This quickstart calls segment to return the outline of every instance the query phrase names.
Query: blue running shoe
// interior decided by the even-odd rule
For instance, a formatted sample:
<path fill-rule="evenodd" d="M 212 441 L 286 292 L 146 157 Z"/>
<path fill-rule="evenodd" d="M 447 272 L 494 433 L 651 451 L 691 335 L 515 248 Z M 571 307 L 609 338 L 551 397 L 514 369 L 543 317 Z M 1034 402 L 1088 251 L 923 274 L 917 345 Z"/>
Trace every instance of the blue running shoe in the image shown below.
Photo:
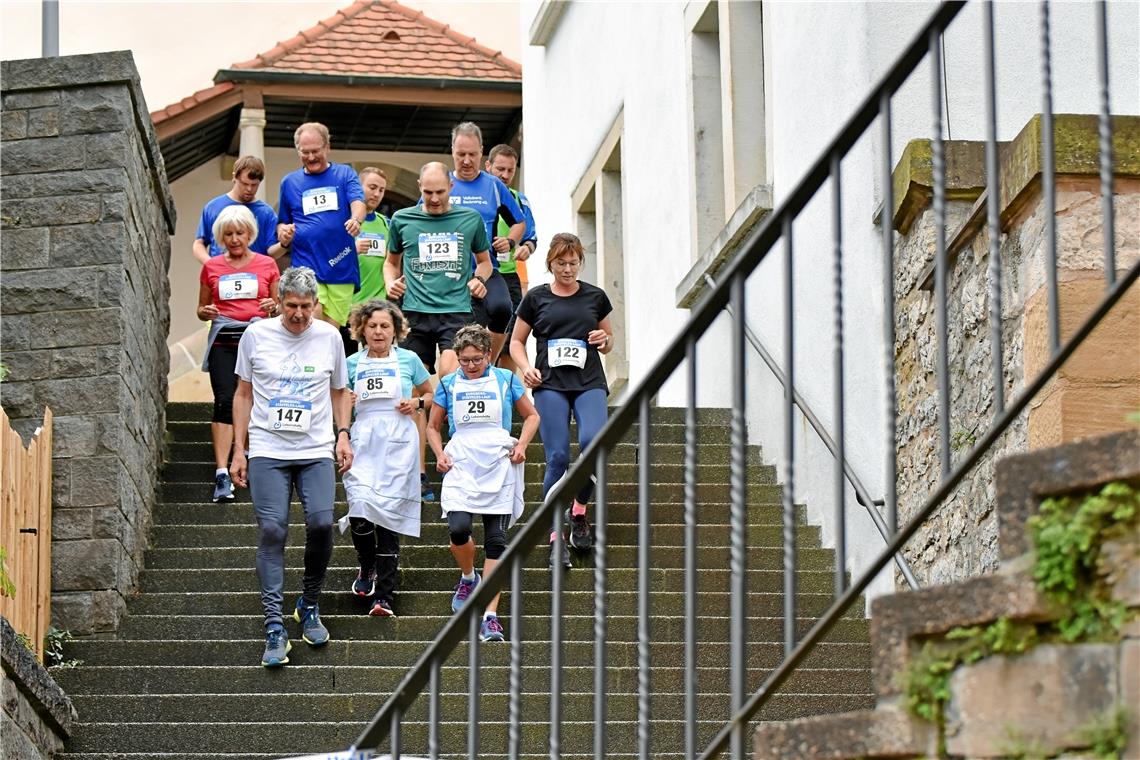
<path fill-rule="evenodd" d="M 505 640 L 504 630 L 497 616 L 498 615 L 490 615 L 483 620 L 480 630 L 480 641 L 485 642 L 500 642 Z"/>
<path fill-rule="evenodd" d="M 284 628 L 278 625 L 267 630 L 265 650 L 260 663 L 266 668 L 278 667 L 288 663 L 288 654 L 291 649 L 291 644 Z"/>
<path fill-rule="evenodd" d="M 421 491 L 421 497 L 422 501 L 432 501 L 436 500 L 436 495 L 433 487 L 429 481 L 426 473 L 420 473 Z"/>
<path fill-rule="evenodd" d="M 473 592 L 477 587 L 481 580 L 480 576 L 476 572 L 474 581 L 468 581 L 461 578 L 455 589 L 452 601 L 451 606 L 453 612 L 458 612 Z"/>
<path fill-rule="evenodd" d="M 212 502 L 217 503 L 223 501 L 231 502 L 235 500 L 234 486 L 230 477 L 227 473 L 218 473 L 215 477 L 215 483 L 212 496 Z"/>
<path fill-rule="evenodd" d="M 326 644 L 329 640 L 329 633 L 319 618 L 319 605 L 306 605 L 302 597 L 298 599 L 294 615 L 294 620 L 302 624 L 302 637 L 305 642 L 313 646 L 320 646 Z"/>

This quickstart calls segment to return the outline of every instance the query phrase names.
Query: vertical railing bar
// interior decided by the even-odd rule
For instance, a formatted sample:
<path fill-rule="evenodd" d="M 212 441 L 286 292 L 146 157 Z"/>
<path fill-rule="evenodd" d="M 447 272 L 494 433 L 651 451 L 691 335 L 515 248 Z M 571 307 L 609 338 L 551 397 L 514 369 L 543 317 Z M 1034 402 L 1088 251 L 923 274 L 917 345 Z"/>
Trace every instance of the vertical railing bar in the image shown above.
<path fill-rule="evenodd" d="M 638 499 L 639 503 L 638 524 L 638 726 L 638 751 L 640 760 L 650 760 L 651 683 L 650 676 L 650 571 L 651 513 L 650 490 L 650 397 L 645 395 L 641 398 L 639 421 L 639 449 L 641 453 L 638 464 Z"/>
<path fill-rule="evenodd" d="M 480 662 L 479 639 L 481 616 L 477 614 L 470 615 L 469 649 L 468 726 L 468 760 L 477 760 L 479 752 L 480 695 Z"/>
<path fill-rule="evenodd" d="M 563 510 L 556 506 L 553 510 L 553 528 L 555 535 L 551 565 L 552 582 L 551 641 L 550 663 L 551 671 L 549 756 L 551 760 L 561 760 L 562 697 L 562 684 L 563 592 L 566 569 L 562 563 L 565 541 L 563 533 Z"/>
<path fill-rule="evenodd" d="M 1046 268 L 1048 303 L 1048 328 L 1050 355 L 1055 355 L 1060 345 L 1059 291 L 1057 279 L 1055 147 L 1052 89 L 1050 28 L 1050 10 L 1048 0 L 1042 0 L 1041 5 L 1042 86 L 1041 142 L 1042 158 L 1041 185 L 1044 205 Z"/>
<path fill-rule="evenodd" d="M 607 748 L 607 613 L 608 525 L 607 483 L 607 468 L 608 450 L 604 448 L 598 451 L 595 468 L 595 507 L 594 584 L 595 606 L 594 631 L 594 754 L 595 760 L 601 760 L 605 757 Z"/>
<path fill-rule="evenodd" d="M 402 737 L 401 730 L 402 726 L 403 714 L 401 710 L 395 710 L 392 716 L 389 741 L 390 745 L 390 760 L 400 760 L 402 749 Z"/>
<path fill-rule="evenodd" d="M 521 680 L 522 668 L 523 618 L 522 608 L 524 556 L 513 561 L 511 569 L 511 593 L 510 597 L 511 611 L 509 694 L 508 756 L 510 760 L 518 760 L 521 752 L 521 705 L 522 685 Z"/>
<path fill-rule="evenodd" d="M 439 760 L 440 754 L 440 718 L 441 662 L 438 656 L 431 663 L 430 669 L 428 750 L 429 760 Z"/>
<path fill-rule="evenodd" d="M 933 204 L 935 231 L 935 300 L 936 364 L 939 434 L 939 454 L 942 478 L 951 471 L 950 427 L 950 391 L 948 346 L 947 301 L 946 208 L 946 167 L 943 137 L 941 78 L 941 32 L 936 29 L 930 32 L 930 51 L 933 113 L 932 136 Z"/>
<path fill-rule="evenodd" d="M 893 181 L 891 111 L 891 101 L 889 93 L 883 93 L 880 102 L 880 122 L 883 159 L 881 181 L 883 198 L 880 222 L 883 239 L 882 287 L 883 291 L 883 346 L 885 397 L 885 433 L 884 500 L 885 520 L 888 534 L 894 536 L 898 525 L 897 502 L 896 415 L 897 403 L 895 372 L 895 302 L 893 242 L 894 204 Z"/>
<path fill-rule="evenodd" d="M 993 1 L 987 0 L 983 4 L 983 28 L 986 125 L 987 136 L 985 148 L 988 244 L 989 318 L 992 366 L 993 402 L 995 418 L 1004 410 L 1003 342 L 1002 325 L 1002 273 L 1000 247 L 1000 195 L 1001 191 L 998 150 L 996 103 L 996 63 Z"/>
<path fill-rule="evenodd" d="M 1114 192 L 1113 147 L 1112 143 L 1113 131 L 1110 108 L 1107 4 L 1105 0 L 1098 0 L 1096 16 L 1096 33 L 1099 103 L 1098 131 L 1099 135 L 1099 157 L 1102 204 L 1106 287 L 1111 289 L 1116 279 Z"/>
<path fill-rule="evenodd" d="M 782 232 L 784 244 L 784 346 L 786 379 L 784 405 L 784 468 L 782 489 L 783 499 L 783 535 L 784 651 L 786 656 L 794 650 L 796 638 L 796 560 L 795 551 L 796 529 L 794 494 L 795 459 L 794 418 L 794 261 L 791 216 L 783 218 Z"/>
<path fill-rule="evenodd" d="M 747 600 L 746 565 L 747 547 L 747 497 L 746 488 L 747 460 L 746 401 L 747 397 L 745 335 L 745 276 L 741 274 L 732 279 L 730 294 L 732 325 L 730 352 L 731 356 L 731 410 L 730 490 L 731 506 L 730 544 L 730 690 L 732 713 L 736 713 L 744 703 L 746 694 Z M 731 757 L 735 760 L 743 760 L 746 754 L 745 723 L 732 725 Z"/>
<path fill-rule="evenodd" d="M 685 424 L 684 458 L 685 598 L 684 644 L 685 674 L 684 718 L 685 722 L 685 760 L 695 760 L 697 746 L 696 721 L 697 679 L 696 650 L 697 590 L 697 547 L 696 498 L 697 476 L 697 374 L 696 370 L 697 342 L 695 338 L 690 338 L 686 345 L 685 361 L 687 385 L 687 402 Z"/>
<path fill-rule="evenodd" d="M 846 586 L 846 527 L 845 512 L 846 502 L 844 401 L 844 348 L 842 202 L 841 156 L 833 154 L 831 163 L 833 250 L 834 328 L 835 335 L 834 358 L 834 400 L 836 443 L 838 451 L 835 472 L 835 561 L 834 587 L 836 597 L 841 596 Z"/>

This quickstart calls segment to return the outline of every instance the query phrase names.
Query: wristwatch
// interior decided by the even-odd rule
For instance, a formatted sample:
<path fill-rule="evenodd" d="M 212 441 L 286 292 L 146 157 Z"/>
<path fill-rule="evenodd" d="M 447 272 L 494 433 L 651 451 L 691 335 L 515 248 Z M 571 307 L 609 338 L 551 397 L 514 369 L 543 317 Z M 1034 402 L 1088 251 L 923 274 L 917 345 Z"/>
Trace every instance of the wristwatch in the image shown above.
<path fill-rule="evenodd" d="M 486 278 L 481 275 L 475 273 L 474 278 L 478 280 L 485 285 L 486 285 L 487 282 Z"/>
<path fill-rule="evenodd" d="M 515 240 L 508 237 L 509 246 L 509 250 L 514 251 L 518 247 L 518 243 Z"/>
<path fill-rule="evenodd" d="M 418 405 L 418 409 L 422 411 L 425 407 L 425 402 L 422 396 L 417 399 Z"/>

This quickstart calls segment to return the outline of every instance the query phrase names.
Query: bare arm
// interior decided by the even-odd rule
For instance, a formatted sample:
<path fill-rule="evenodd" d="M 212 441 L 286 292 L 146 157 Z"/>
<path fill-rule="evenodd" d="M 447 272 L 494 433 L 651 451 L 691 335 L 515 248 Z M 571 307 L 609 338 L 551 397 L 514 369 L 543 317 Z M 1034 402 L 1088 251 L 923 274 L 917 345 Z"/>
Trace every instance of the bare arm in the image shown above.
<path fill-rule="evenodd" d="M 217 308 L 212 301 L 212 295 L 210 287 L 204 283 L 200 284 L 199 300 L 196 312 L 199 319 L 203 321 L 208 321 L 217 317 L 219 313 Z"/>
<path fill-rule="evenodd" d="M 437 405 L 433 405 L 430 414 L 426 431 L 426 439 L 436 458 L 436 466 L 438 471 L 444 473 L 451 469 L 452 460 L 444 451 L 441 435 L 441 426 L 446 416 L 445 410 Z"/>
<path fill-rule="evenodd" d="M 599 353 L 606 354 L 613 350 L 613 330 L 608 316 L 598 322 L 598 328 L 591 331 L 588 335 L 588 342 L 598 348 Z"/>
<path fill-rule="evenodd" d="M 535 388 L 541 385 L 542 379 L 541 372 L 531 365 L 526 349 L 526 342 L 531 333 L 531 326 L 524 320 L 516 315 L 515 323 L 510 346 L 510 357 L 521 371 L 524 384 L 529 388 Z"/>
<path fill-rule="evenodd" d="M 532 402 L 528 396 L 524 395 L 515 402 L 516 411 L 523 417 L 523 423 L 518 441 L 510 454 L 511 462 L 517 464 L 526 461 L 526 450 L 538 429 L 540 418 Z"/>
<path fill-rule="evenodd" d="M 490 255 L 488 251 L 483 251 L 475 254 L 476 265 L 473 277 L 468 282 L 468 288 L 472 297 L 482 299 L 486 294 L 485 281 L 490 277 L 493 271 L 493 267 L 490 260 Z"/>
<path fill-rule="evenodd" d="M 199 238 L 193 241 L 192 248 L 193 255 L 197 259 L 199 263 L 204 264 L 208 261 L 210 257 L 208 249 L 203 239 Z"/>
<path fill-rule="evenodd" d="M 248 465 L 246 457 L 246 453 L 248 446 L 248 433 L 253 402 L 252 384 L 248 381 L 239 378 L 234 396 L 232 409 L 234 438 L 234 449 L 230 469 L 231 478 L 236 485 L 243 488 L 248 487 Z"/>
<path fill-rule="evenodd" d="M 402 253 L 397 253 L 389 252 L 385 257 L 383 265 L 383 271 L 386 289 L 389 296 L 393 298 L 397 298 L 402 297 L 406 289 L 402 274 Z"/>
<path fill-rule="evenodd" d="M 350 434 L 341 430 L 349 428 L 351 424 L 353 399 L 351 391 L 347 387 L 331 390 L 331 397 L 334 422 L 337 429 L 335 454 L 338 465 L 338 471 L 342 474 L 350 469 L 354 457 L 351 443 Z"/>

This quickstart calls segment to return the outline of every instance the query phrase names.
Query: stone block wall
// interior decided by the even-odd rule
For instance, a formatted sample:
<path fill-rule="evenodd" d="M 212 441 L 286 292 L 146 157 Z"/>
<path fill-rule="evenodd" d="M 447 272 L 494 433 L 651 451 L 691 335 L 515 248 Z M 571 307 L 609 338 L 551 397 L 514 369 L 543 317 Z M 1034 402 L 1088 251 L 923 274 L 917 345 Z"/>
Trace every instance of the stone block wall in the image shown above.
<path fill-rule="evenodd" d="M 1133 286 L 1115 310 L 1016 420 L 904 550 L 922 584 L 949 583 L 995 570 L 1000 560 L 994 506 L 994 463 L 1006 455 L 1129 427 L 1128 413 L 1140 407 L 1140 358 L 1135 337 L 1140 334 L 1140 286 Z M 898 456 L 900 521 L 910 518 L 941 480 L 936 360 L 937 351 L 932 280 L 936 228 L 928 188 L 913 164 L 928 165 L 929 150 L 907 149 L 896 172 L 896 250 L 896 352 L 899 407 Z M 985 225 L 985 180 L 980 174 L 984 148 L 980 143 L 948 143 L 947 245 L 951 254 L 947 280 L 951 460 L 956 464 L 991 427 L 995 417 L 989 320 L 989 238 Z M 1048 358 L 1045 289 L 1045 213 L 1035 147 L 1041 140 L 1036 118 L 1001 153 L 1002 362 L 1006 403 L 1039 373 Z M 1057 119 L 1059 154 L 1055 217 L 1063 339 L 1074 331 L 1105 293 L 1100 198 L 1096 159 L 1096 119 L 1063 115 Z M 1140 252 L 1140 119 L 1117 117 L 1116 260 L 1118 272 L 1135 264 Z"/>
<path fill-rule="evenodd" d="M 0 701 L 4 705 L 0 715 L 0 756 L 6 760 L 41 760 L 61 751 L 77 715 L 70 700 L 36 658 L 19 640 L 15 631 L 4 617 L 0 617 Z"/>
<path fill-rule="evenodd" d="M 10 378 L 0 386 L 0 400 L 18 432 L 29 436 L 48 405 L 54 413 L 52 557 L 53 623 L 78 634 L 116 630 L 128 595 L 136 586 L 160 464 L 169 355 L 165 346 L 169 325 L 167 272 L 175 214 L 161 155 L 130 52 L 0 62 L 2 82 L 2 201 L 0 205 L 0 350 Z"/>

